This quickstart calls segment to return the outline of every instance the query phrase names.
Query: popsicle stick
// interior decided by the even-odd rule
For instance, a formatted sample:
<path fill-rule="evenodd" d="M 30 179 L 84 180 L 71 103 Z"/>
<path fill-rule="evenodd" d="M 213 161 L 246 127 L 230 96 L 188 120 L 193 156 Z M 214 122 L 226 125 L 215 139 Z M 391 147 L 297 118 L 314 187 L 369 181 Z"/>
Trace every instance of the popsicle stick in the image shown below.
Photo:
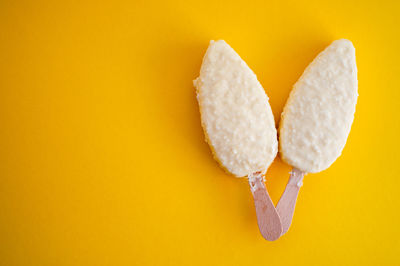
<path fill-rule="evenodd" d="M 250 188 L 253 195 L 255 206 L 257 218 L 258 225 L 262 236 L 267 240 L 272 241 L 277 240 L 281 236 L 282 232 L 282 228 L 281 221 L 273 203 L 265 187 L 261 173 L 257 172 L 248 176 L 249 180 Z"/>
<path fill-rule="evenodd" d="M 283 228 L 282 235 L 287 232 L 291 224 L 292 220 L 297 199 L 298 193 L 303 183 L 303 178 L 306 173 L 296 168 L 293 168 L 290 174 L 289 180 L 283 193 L 277 205 L 277 211 L 281 220 L 282 226 Z"/>

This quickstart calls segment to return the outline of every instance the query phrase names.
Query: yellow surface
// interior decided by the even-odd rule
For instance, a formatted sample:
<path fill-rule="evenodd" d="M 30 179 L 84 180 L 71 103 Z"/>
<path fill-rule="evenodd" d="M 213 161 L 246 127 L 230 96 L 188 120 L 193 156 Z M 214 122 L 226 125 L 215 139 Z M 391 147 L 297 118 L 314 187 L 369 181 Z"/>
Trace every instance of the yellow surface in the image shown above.
<path fill-rule="evenodd" d="M 367 265 L 399 265 L 400 239 L 399 152 L 400 110 L 399 4 L 394 1 L 191 1 L 158 2 L 142 1 L 3 1 L 0 5 L 0 266 L 27 265 Z M 279 117 L 291 87 L 311 60 L 334 39 L 350 38 L 356 47 L 359 72 L 359 98 L 354 125 L 342 156 L 325 172 L 306 176 L 299 198 L 293 224 L 287 235 L 275 242 L 264 241 L 258 231 L 252 199 L 245 179 L 236 179 L 224 173 L 213 159 L 203 136 L 192 80 L 197 77 L 203 55 L 210 39 L 226 39 L 256 73 L 269 95 L 275 118 Z M 288 178 L 289 167 L 276 158 L 268 173 L 267 187 L 276 203 Z"/>

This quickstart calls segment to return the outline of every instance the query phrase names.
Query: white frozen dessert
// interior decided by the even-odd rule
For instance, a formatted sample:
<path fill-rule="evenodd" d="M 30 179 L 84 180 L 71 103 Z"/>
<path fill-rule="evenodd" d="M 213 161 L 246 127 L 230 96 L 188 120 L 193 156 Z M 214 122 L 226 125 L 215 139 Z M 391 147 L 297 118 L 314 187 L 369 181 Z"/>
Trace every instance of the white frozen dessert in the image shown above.
<path fill-rule="evenodd" d="M 194 82 L 197 92 L 197 97 L 200 108 L 202 125 L 208 142 L 213 152 L 214 156 L 227 171 L 238 177 L 243 177 L 256 172 L 265 173 L 277 154 L 277 133 L 272 112 L 265 92 L 254 73 L 233 49 L 223 40 L 211 41 L 203 60 L 199 77 Z"/>
<path fill-rule="evenodd" d="M 341 39 L 334 42 L 318 55 L 306 69 L 303 74 L 294 86 L 282 114 L 279 133 L 280 153 L 283 160 L 294 167 L 306 173 L 311 172 L 319 172 L 329 167 L 340 155 L 345 145 L 353 121 L 358 94 L 357 70 L 355 58 L 355 48 L 349 40 Z"/>
<path fill-rule="evenodd" d="M 295 85 L 284 108 L 280 124 L 280 154 L 283 160 L 293 166 L 288 183 L 276 207 L 283 227 L 282 235 L 286 233 L 291 225 L 298 193 L 301 186 L 304 175 L 310 172 L 319 172 L 329 167 L 340 155 L 345 145 L 353 120 L 358 95 L 357 72 L 355 57 L 355 49 L 350 41 L 342 39 L 335 41 L 316 57 L 313 62 L 309 65 Z"/>

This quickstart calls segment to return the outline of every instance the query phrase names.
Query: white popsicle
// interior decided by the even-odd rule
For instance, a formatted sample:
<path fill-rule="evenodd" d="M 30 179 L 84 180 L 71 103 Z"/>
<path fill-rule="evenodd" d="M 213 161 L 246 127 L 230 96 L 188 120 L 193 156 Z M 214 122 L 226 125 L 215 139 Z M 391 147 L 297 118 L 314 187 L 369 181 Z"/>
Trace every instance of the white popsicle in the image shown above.
<path fill-rule="evenodd" d="M 251 189 L 254 197 L 258 222 L 261 234 L 268 240 L 276 240 L 281 234 L 282 228 L 278 214 L 265 188 L 262 176 L 267 170 L 277 154 L 277 133 L 271 108 L 264 90 L 254 73 L 233 49 L 223 40 L 211 41 L 208 49 L 203 59 L 199 78 L 194 81 L 201 114 L 201 119 L 206 138 L 213 152 L 215 158 L 225 170 L 237 177 L 243 177 L 248 176 Z"/>
<path fill-rule="evenodd" d="M 303 176 L 307 173 L 315 173 L 327 169 L 340 155 L 345 145 L 353 121 L 358 94 L 357 70 L 355 56 L 355 48 L 349 40 L 341 39 L 334 42 L 318 55 L 306 69 L 293 88 L 283 111 L 279 131 L 280 135 L 279 140 L 280 157 L 294 168 L 289 179 L 286 189 L 277 205 L 277 209 L 282 221 L 283 234 L 289 229 L 293 214 L 298 192 L 302 184 Z"/>

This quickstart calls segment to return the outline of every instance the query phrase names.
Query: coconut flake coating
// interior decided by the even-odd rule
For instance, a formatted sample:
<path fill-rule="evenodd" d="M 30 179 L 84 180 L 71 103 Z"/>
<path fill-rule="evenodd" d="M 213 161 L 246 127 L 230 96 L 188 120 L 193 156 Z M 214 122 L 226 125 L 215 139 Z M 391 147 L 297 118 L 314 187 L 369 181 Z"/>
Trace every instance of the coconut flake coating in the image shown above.
<path fill-rule="evenodd" d="M 211 41 L 208 49 L 203 59 L 199 78 L 194 81 L 200 108 L 202 125 L 208 142 L 213 152 L 214 156 L 227 171 L 238 177 L 243 177 L 258 171 L 265 173 L 277 154 L 277 133 L 271 108 L 264 90 L 254 73 L 233 49 L 223 40 Z"/>
<path fill-rule="evenodd" d="M 308 66 L 293 88 L 283 111 L 280 126 L 280 136 L 279 140 L 280 152 L 282 159 L 291 165 L 305 172 L 319 172 L 329 167 L 341 154 L 346 142 L 353 121 L 358 94 L 357 70 L 355 58 L 355 48 L 349 40 L 342 39 L 335 41 L 316 57 L 312 63 Z"/>

